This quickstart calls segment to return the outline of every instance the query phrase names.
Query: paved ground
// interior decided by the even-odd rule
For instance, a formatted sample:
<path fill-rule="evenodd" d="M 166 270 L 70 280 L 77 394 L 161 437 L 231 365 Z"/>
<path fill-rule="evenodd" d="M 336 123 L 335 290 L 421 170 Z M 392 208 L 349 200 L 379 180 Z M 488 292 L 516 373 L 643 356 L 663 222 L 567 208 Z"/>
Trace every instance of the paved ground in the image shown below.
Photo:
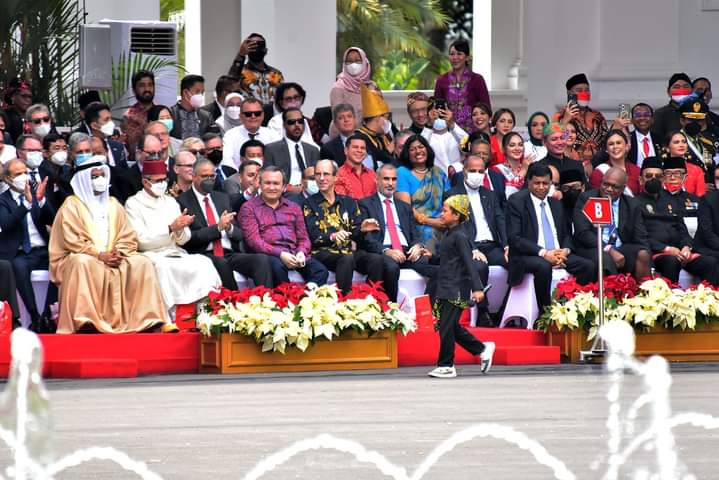
<path fill-rule="evenodd" d="M 313 374 L 232 376 L 193 375 L 110 381 L 48 381 L 55 421 L 55 443 L 58 454 L 93 445 L 113 446 L 144 462 L 165 479 L 241 479 L 262 458 L 301 439 L 325 433 L 362 443 L 412 472 L 435 446 L 454 433 L 477 423 L 492 422 L 510 426 L 541 442 L 549 452 L 563 460 L 578 479 L 600 479 L 601 473 L 590 468 L 606 451 L 607 379 L 596 366 L 567 366 L 540 368 L 496 367 L 487 377 L 480 374 L 476 366 L 461 367 L 459 379 L 435 380 L 425 376 L 427 369 L 411 368 L 329 375 Z M 498 440 L 476 439 L 445 455 L 423 479 L 552 479 L 550 471 L 533 460 L 528 453 Z M 347 455 L 326 451 L 315 451 L 298 456 L 263 479 L 389 479 L 375 469 L 355 461 Z M 719 416 L 719 406 L 716 401 L 718 364 L 675 365 L 672 404 L 675 411 L 698 411 Z M 699 478 L 717 478 L 719 432 L 680 427 L 676 432 L 680 457 Z M 136 478 L 106 462 L 95 462 L 72 470 L 57 478 L 76 479 Z M 637 377 L 627 378 L 624 399 L 635 398 L 640 389 Z M 0 452 L 0 464 L 7 465 L 7 449 Z M 651 461 L 653 457 L 643 452 L 638 458 Z M 646 411 L 637 429 L 645 428 Z M 623 471 L 628 479 L 631 467 Z"/>

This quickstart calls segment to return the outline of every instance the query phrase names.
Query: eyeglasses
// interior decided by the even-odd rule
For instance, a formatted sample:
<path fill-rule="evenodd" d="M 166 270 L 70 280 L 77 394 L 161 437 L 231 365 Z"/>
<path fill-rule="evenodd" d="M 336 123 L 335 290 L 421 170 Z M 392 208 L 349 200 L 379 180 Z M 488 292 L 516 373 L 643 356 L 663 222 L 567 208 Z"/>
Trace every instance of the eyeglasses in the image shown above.
<path fill-rule="evenodd" d="M 611 189 L 615 191 L 619 191 L 624 189 L 624 185 L 613 184 L 611 183 L 606 182 L 602 182 L 602 187 L 606 189 Z"/>
<path fill-rule="evenodd" d="M 648 112 L 637 112 L 633 114 L 633 118 L 636 119 L 647 119 L 652 118 L 652 113 Z"/>
<path fill-rule="evenodd" d="M 204 154 L 204 150 L 194 150 L 190 149 L 189 152 L 196 156 L 200 154 Z"/>
<path fill-rule="evenodd" d="M 410 109 L 409 112 L 411 114 L 426 113 L 428 112 L 428 108 L 416 108 L 414 109 Z"/>
<path fill-rule="evenodd" d="M 315 178 L 331 177 L 335 176 L 334 174 L 326 172 L 316 172 L 314 176 L 315 176 Z"/>
<path fill-rule="evenodd" d="M 48 123 L 51 121 L 50 117 L 44 117 L 40 118 L 32 119 L 31 121 L 33 124 Z"/>
<path fill-rule="evenodd" d="M 197 176 L 202 180 L 214 180 L 216 179 L 216 175 L 214 174 L 209 174 L 211 175 L 207 175 Z"/>
<path fill-rule="evenodd" d="M 661 179 L 663 175 L 664 174 L 658 173 L 656 174 L 643 174 L 643 177 L 645 181 L 651 180 L 654 179 Z"/>
<path fill-rule="evenodd" d="M 304 123 L 304 119 L 289 119 L 285 121 L 286 126 L 287 125 L 291 125 L 289 126 L 302 124 Z"/>
<path fill-rule="evenodd" d="M 667 178 L 679 178 L 685 175 L 685 171 L 663 171 L 663 176 Z"/>
<path fill-rule="evenodd" d="M 262 115 L 263 111 L 259 110 L 260 111 L 248 111 L 242 112 L 242 115 L 248 118 L 255 117 L 259 117 Z"/>
<path fill-rule="evenodd" d="M 145 178 L 145 180 L 152 184 L 158 184 L 166 181 L 168 179 L 165 177 L 163 178 L 153 180 L 148 178 Z"/>
<path fill-rule="evenodd" d="M 191 168 L 195 165 L 193 164 L 175 164 L 176 167 L 181 168 Z"/>
<path fill-rule="evenodd" d="M 295 101 L 302 100 L 302 96 L 298 95 L 294 95 L 296 96 L 287 97 L 283 97 L 282 101 L 284 102 L 291 101 Z"/>
<path fill-rule="evenodd" d="M 160 151 L 149 152 L 144 150 L 143 149 L 143 153 L 147 156 L 160 156 L 162 152 Z"/>

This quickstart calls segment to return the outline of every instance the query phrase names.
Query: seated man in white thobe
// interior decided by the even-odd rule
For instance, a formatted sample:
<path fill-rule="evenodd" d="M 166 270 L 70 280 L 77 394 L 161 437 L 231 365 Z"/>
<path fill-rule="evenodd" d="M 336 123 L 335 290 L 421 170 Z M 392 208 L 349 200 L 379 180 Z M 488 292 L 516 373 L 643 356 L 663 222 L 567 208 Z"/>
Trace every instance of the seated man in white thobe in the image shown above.
<path fill-rule="evenodd" d="M 175 305 L 193 303 L 207 296 L 210 291 L 218 290 L 221 285 L 221 280 L 210 259 L 204 255 L 189 254 L 180 247 L 190 239 L 189 225 L 193 222 L 194 217 L 180 210 L 180 206 L 171 196 L 167 195 L 167 168 L 163 161 L 145 161 L 142 166 L 142 190 L 128 199 L 125 207 L 132 226 L 138 234 L 138 251 L 150 258 L 155 267 L 166 309 L 174 323 Z"/>

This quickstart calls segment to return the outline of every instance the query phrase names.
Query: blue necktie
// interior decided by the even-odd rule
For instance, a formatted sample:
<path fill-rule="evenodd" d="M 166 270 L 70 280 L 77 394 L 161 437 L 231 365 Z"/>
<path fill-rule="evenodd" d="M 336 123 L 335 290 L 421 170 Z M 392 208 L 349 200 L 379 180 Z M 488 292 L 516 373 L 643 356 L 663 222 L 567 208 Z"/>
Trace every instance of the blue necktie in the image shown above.
<path fill-rule="evenodd" d="M 553 231 L 546 212 L 545 207 L 547 203 L 543 201 L 540 203 L 541 211 L 541 220 L 542 228 L 544 239 L 544 245 L 545 249 L 550 250 L 554 250 L 556 247 L 554 242 L 554 238 Z"/>
<path fill-rule="evenodd" d="M 22 250 L 25 254 L 29 254 L 32 248 L 31 245 L 28 227 L 27 218 L 27 214 L 22 216 L 21 224 L 22 230 Z M 19 205 L 22 205 L 23 198 L 21 195 L 18 199 Z"/>

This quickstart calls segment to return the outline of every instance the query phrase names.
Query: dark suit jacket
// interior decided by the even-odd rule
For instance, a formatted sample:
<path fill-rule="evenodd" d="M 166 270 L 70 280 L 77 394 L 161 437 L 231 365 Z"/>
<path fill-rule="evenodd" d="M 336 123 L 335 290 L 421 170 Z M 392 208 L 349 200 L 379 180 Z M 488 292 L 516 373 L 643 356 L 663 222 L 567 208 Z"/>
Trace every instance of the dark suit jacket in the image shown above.
<path fill-rule="evenodd" d="M 127 157 L 125 151 L 124 145 L 122 143 L 115 141 L 111 139 L 106 139 L 106 143 L 110 150 L 112 154 L 116 167 L 123 168 L 128 168 Z"/>
<path fill-rule="evenodd" d="M 320 151 L 320 159 L 330 159 L 335 161 L 338 166 L 342 166 L 346 159 L 345 153 L 344 149 L 346 149 L 342 143 L 341 138 L 339 135 L 332 140 L 322 145 Z"/>
<path fill-rule="evenodd" d="M 361 248 L 369 252 L 382 254 L 384 247 L 384 241 L 386 224 L 381 202 L 377 194 L 375 194 L 360 200 L 359 205 L 362 215 L 362 220 L 370 218 L 376 219 L 379 223 L 379 230 L 375 232 L 369 232 L 364 234 L 360 243 Z M 412 247 L 416 244 L 420 243 L 420 234 L 412 212 L 411 206 L 406 202 L 395 200 L 395 206 L 399 219 L 394 221 L 399 223 L 400 227 L 408 243 L 408 247 Z"/>
<path fill-rule="evenodd" d="M 216 101 L 213 100 L 211 103 L 200 107 L 200 109 L 208 113 L 211 117 L 213 121 L 217 120 L 222 114 L 218 105 Z"/>
<path fill-rule="evenodd" d="M 179 103 L 174 105 L 170 108 L 174 121 L 173 128 L 169 135 L 175 138 L 182 139 L 182 121 L 178 113 L 181 107 L 180 107 Z M 200 136 L 208 132 L 211 126 L 215 123 L 210 114 L 201 108 L 196 110 L 200 122 L 199 129 L 199 134 Z"/>
<path fill-rule="evenodd" d="M 502 210 L 504 213 L 506 210 L 506 199 L 505 180 L 503 175 L 488 168 L 486 172 L 489 176 L 493 191 L 497 194 L 497 199 Z M 460 171 L 455 173 L 451 180 L 451 186 L 454 188 L 461 184 L 464 188 L 464 171 Z"/>
<path fill-rule="evenodd" d="M 304 202 L 308 197 L 305 196 L 304 192 L 299 192 L 301 193 L 285 193 L 284 196 L 287 199 L 295 203 L 301 207 L 303 206 Z"/>
<path fill-rule="evenodd" d="M 3 231 L 0 235 L 0 258 L 7 260 L 11 260 L 15 258 L 22 244 L 23 233 L 22 228 L 22 220 L 28 212 L 24 205 L 20 205 L 13 199 L 11 190 L 6 190 L 0 197 L 0 227 Z M 52 225 L 55 214 L 55 210 L 51 202 L 47 200 L 42 208 L 38 205 L 37 200 L 33 200 L 30 211 L 32 219 L 41 237 L 47 242 L 49 242 L 49 233 L 45 227 Z"/>
<path fill-rule="evenodd" d="M 622 194 L 619 201 L 618 237 L 623 244 L 635 244 L 649 250 L 647 229 L 644 224 L 641 206 L 632 198 Z M 573 215 L 575 247 L 585 249 L 594 249 L 596 255 L 597 236 L 596 229 L 581 211 L 588 198 L 601 196 L 598 189 L 594 189 L 582 193 L 578 198 Z"/>
<path fill-rule="evenodd" d="M 41 179 L 49 178 L 46 188 L 46 196 L 56 210 L 60 208 L 67 197 L 73 194 L 73 192 L 70 182 L 73 174 L 71 169 L 67 164 L 58 169 L 45 158 L 38 169 Z"/>
<path fill-rule="evenodd" d="M 263 166 L 272 165 L 277 166 L 283 170 L 286 179 L 289 180 L 291 171 L 291 159 L 288 147 L 287 141 L 284 137 L 283 139 L 269 144 L 265 146 L 264 159 Z M 318 148 L 305 142 L 301 142 L 303 150 L 303 157 L 306 167 L 314 166 L 321 156 Z"/>
<path fill-rule="evenodd" d="M 503 248 L 507 246 L 506 225 L 504 212 L 500 205 L 497 192 L 480 187 L 479 191 L 481 203 L 484 211 L 484 215 L 491 233 L 495 241 Z M 475 212 L 470 208 L 471 220 L 465 223 L 466 234 L 473 246 L 476 233 Z M 463 182 L 444 193 L 444 200 L 455 195 L 466 195 L 467 191 L 464 182 Z"/>
<path fill-rule="evenodd" d="M 217 226 L 209 226 L 205 218 L 204 205 L 200 205 L 192 187 L 185 192 L 178 196 L 177 199 L 181 209 L 187 209 L 189 215 L 194 215 L 194 219 L 193 223 L 190 227 L 191 233 L 191 239 L 183 246 L 189 253 L 205 253 L 211 242 L 221 238 L 221 233 Z M 215 221 L 219 221 L 219 217 L 223 211 L 231 211 L 230 197 L 223 192 L 213 191 L 210 195 L 218 216 Z M 237 223 L 233 221 L 233 226 L 232 233 L 229 237 L 234 251 L 241 251 L 241 243 L 243 239 L 242 231 Z"/>
<path fill-rule="evenodd" d="M 693 240 L 693 247 L 697 252 L 709 254 L 712 253 L 716 254 L 719 253 L 719 191 L 708 192 L 700 199 L 697 214 L 698 227 Z"/>
<path fill-rule="evenodd" d="M 537 243 L 539 235 L 538 229 L 539 225 L 537 216 L 531 199 L 529 190 L 522 190 L 511 195 L 507 203 L 507 232 L 509 248 L 509 285 L 516 285 L 521 283 L 525 271 L 522 256 L 537 256 L 541 248 Z M 573 248 L 573 244 L 571 234 L 567 227 L 567 223 L 564 217 L 564 210 L 560 201 L 552 198 L 546 198 L 552 213 L 559 245 L 557 248 Z"/>

